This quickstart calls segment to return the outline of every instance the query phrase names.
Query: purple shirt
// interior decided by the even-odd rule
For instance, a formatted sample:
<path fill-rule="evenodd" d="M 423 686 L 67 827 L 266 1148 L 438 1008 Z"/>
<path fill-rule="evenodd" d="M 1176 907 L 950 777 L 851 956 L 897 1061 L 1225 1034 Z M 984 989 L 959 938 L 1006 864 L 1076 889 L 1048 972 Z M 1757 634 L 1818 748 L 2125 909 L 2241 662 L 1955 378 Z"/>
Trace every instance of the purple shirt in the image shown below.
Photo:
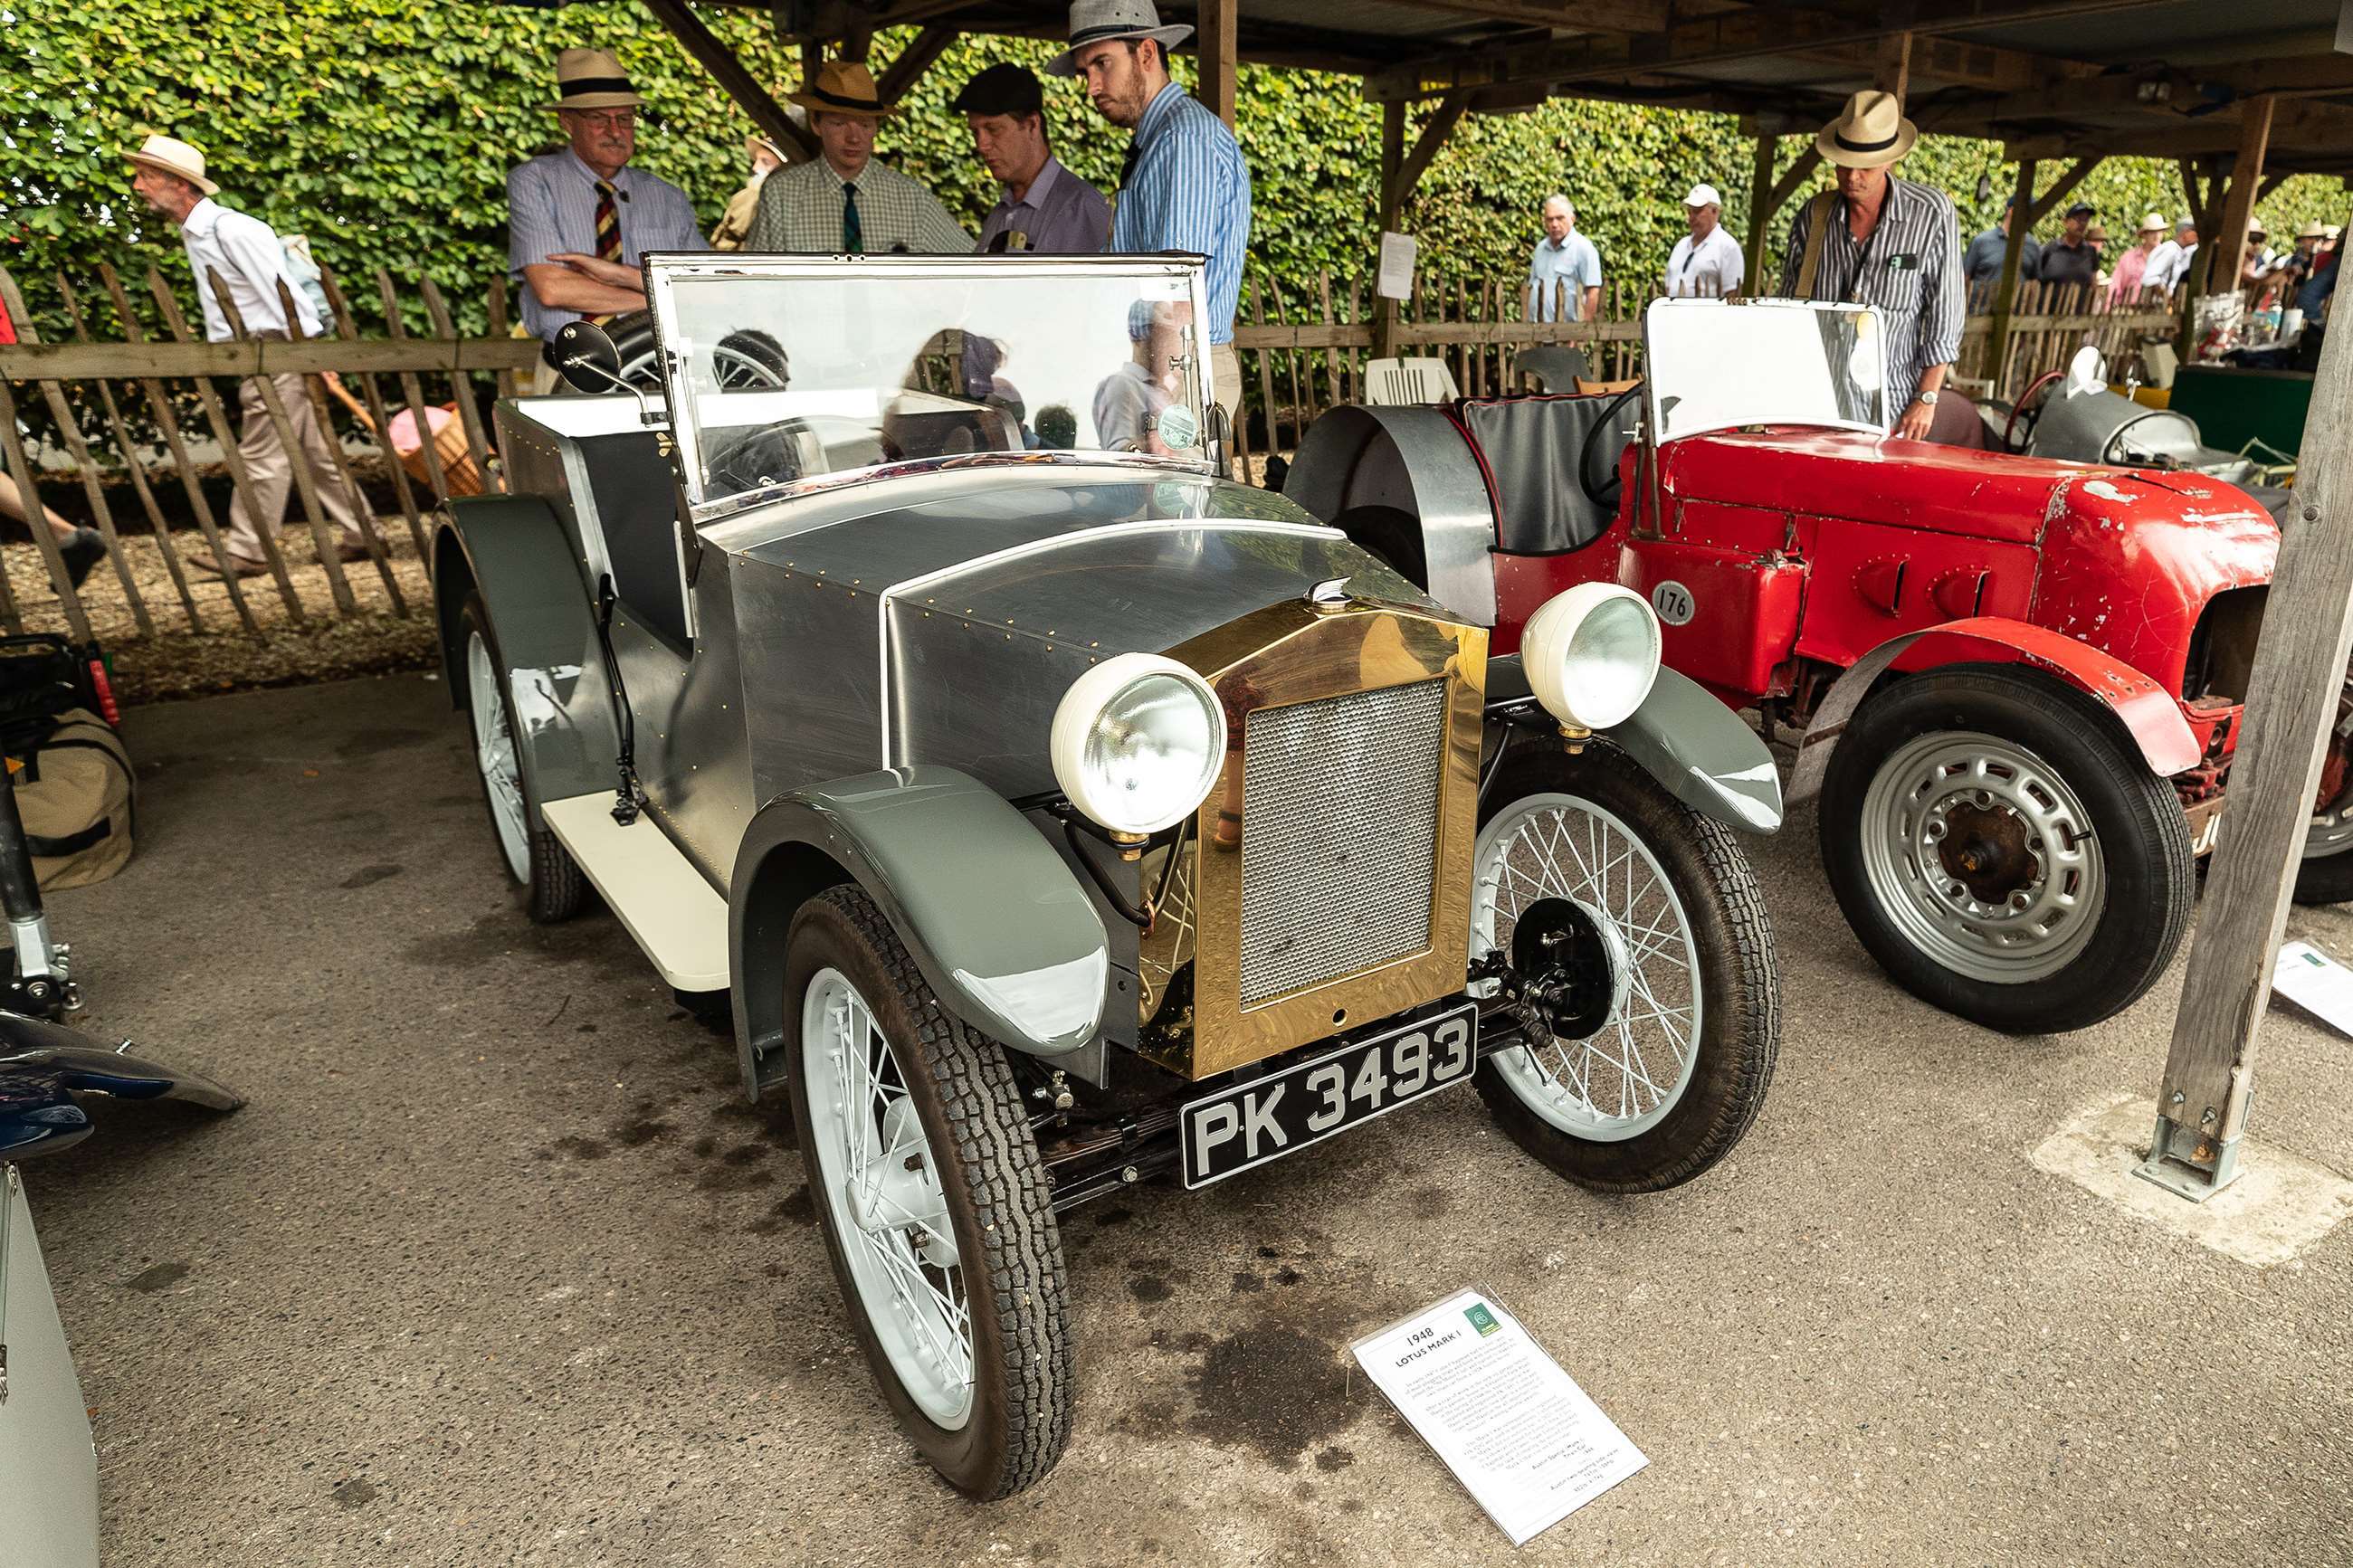
<path fill-rule="evenodd" d="M 1110 229 L 1110 207 L 1105 196 L 1049 155 L 1019 203 L 1006 194 L 992 210 L 984 223 L 976 252 L 988 252 L 999 235 L 1016 229 L 1027 237 L 1029 251 L 1093 254 L 1103 250 Z"/>

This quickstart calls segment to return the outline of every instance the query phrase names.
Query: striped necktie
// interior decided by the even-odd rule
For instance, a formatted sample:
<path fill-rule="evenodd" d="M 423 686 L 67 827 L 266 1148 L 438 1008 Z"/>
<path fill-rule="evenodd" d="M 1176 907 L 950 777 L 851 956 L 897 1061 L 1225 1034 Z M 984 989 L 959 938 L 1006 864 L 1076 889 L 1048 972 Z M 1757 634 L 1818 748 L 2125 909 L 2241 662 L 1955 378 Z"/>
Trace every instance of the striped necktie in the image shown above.
<path fill-rule="evenodd" d="M 596 210 L 596 253 L 600 259 L 617 263 L 623 260 L 623 248 L 616 199 L 616 187 L 609 182 L 600 180 L 596 182 L 597 203 Z"/>
<path fill-rule="evenodd" d="M 863 254 L 864 249 L 861 220 L 857 203 L 858 187 L 854 183 L 843 182 L 842 248 L 845 254 Z"/>

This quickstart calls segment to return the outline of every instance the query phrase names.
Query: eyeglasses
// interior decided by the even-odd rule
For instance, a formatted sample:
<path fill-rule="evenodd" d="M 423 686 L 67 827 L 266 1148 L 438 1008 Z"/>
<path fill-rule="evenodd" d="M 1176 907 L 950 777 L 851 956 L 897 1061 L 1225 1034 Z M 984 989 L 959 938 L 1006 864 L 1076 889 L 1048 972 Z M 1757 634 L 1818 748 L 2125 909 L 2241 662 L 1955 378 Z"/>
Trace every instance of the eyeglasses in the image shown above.
<path fill-rule="evenodd" d="M 623 109 L 600 111 L 574 110 L 565 111 L 581 122 L 606 129 L 621 130 L 632 128 L 637 120 L 636 110 Z"/>

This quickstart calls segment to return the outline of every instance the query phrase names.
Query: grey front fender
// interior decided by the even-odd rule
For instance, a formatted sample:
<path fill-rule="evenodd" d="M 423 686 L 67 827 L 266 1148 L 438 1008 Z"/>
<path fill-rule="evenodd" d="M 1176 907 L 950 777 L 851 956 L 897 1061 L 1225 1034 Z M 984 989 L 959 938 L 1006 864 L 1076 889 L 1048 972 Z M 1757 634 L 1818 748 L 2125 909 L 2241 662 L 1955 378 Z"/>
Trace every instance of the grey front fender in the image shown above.
<path fill-rule="evenodd" d="M 468 594 L 480 595 L 515 714 L 523 768 L 535 799 L 553 800 L 614 787 L 618 736 L 609 685 L 581 565 L 549 504 L 535 497 L 491 496 L 457 500 L 435 542 L 434 582 L 445 668 L 453 702 L 462 705 L 468 687 L 459 617 Z"/>
<path fill-rule="evenodd" d="M 994 791 L 954 768 L 918 766 L 854 776 L 781 795 L 759 811 L 742 842 L 731 883 L 730 958 L 740 1063 L 753 1098 L 782 1079 L 786 999 L 778 983 L 792 916 L 807 898 L 831 883 L 851 879 L 878 902 L 943 1005 L 973 1027 L 1010 1048 L 1043 1058 L 1062 1057 L 1092 1044 L 1102 1026 L 1110 978 L 1109 946 L 1100 918 L 1071 870 L 1032 825 Z"/>
<path fill-rule="evenodd" d="M 1693 679 L 1662 667 L 1644 702 L 1630 719 L 1602 733 L 1626 752 L 1681 802 L 1738 830 L 1762 835 L 1776 832 L 1783 820 L 1783 791 L 1776 765 L 1765 743 L 1731 710 Z"/>

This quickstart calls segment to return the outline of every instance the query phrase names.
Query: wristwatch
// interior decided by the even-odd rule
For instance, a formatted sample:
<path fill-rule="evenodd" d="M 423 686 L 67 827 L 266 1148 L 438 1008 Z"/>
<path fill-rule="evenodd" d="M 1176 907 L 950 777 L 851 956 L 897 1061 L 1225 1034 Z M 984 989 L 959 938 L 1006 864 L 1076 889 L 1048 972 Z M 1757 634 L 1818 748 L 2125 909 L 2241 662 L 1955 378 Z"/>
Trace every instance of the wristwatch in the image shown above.
<path fill-rule="evenodd" d="M 1915 400 L 1924 405 L 1934 406 L 1938 400 L 1939 393 L 1935 390 L 1923 390 L 1915 393 Z"/>

